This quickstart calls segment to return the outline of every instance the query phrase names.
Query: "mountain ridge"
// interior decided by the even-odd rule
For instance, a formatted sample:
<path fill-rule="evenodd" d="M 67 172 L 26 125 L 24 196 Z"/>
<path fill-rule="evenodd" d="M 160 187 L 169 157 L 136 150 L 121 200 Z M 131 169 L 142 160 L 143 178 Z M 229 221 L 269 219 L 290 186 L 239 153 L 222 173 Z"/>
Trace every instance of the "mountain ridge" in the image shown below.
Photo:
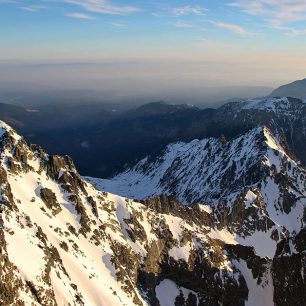
<path fill-rule="evenodd" d="M 258 183 L 252 176 L 255 172 L 265 174 L 271 170 L 264 169 L 266 165 L 271 166 L 276 162 L 279 173 L 281 162 L 281 157 L 286 158 L 297 167 L 298 161 L 290 149 L 283 134 L 276 138 L 266 126 L 260 126 L 228 142 L 224 137 L 195 140 L 188 143 L 180 142 L 169 145 L 157 155 L 152 157 L 148 156 L 124 172 L 108 180 L 87 178 L 92 182 L 103 189 L 130 197 L 143 199 L 161 193 L 176 194 L 181 201 L 189 203 L 202 201 L 212 203 L 213 199 L 219 199 L 221 189 L 226 190 L 226 185 L 243 187 L 247 185 L 246 179 L 249 172 L 249 182 Z M 215 185 L 219 181 L 217 190 L 213 192 Z M 125 191 L 119 186 L 126 187 Z M 199 190 L 204 193 L 199 195 Z"/>
<path fill-rule="evenodd" d="M 294 81 L 288 84 L 283 85 L 274 90 L 270 95 L 272 97 L 281 97 L 285 96 L 289 97 L 293 97 L 301 99 L 306 99 L 306 78 L 303 79 Z"/>
<path fill-rule="evenodd" d="M 69 107 L 43 108 L 38 112 L 28 112 L 24 110 L 22 115 L 10 113 L 0 106 L 0 119 L 9 121 L 17 131 L 23 135 L 31 142 L 40 144 L 53 154 L 63 155 L 68 154 L 73 158 L 82 174 L 97 177 L 111 177 L 117 172 L 121 172 L 126 163 L 132 163 L 158 151 L 170 143 L 181 141 L 188 141 L 224 135 L 229 140 L 259 125 L 264 125 L 274 130 L 285 133 L 287 140 L 295 154 L 304 165 L 306 165 L 306 144 L 305 140 L 306 112 L 306 104 L 301 100 L 290 98 L 259 98 L 255 99 L 234 101 L 216 109 L 209 109 L 199 110 L 194 108 L 180 109 L 172 105 L 165 106 L 166 111 L 155 109 L 155 113 L 149 115 L 145 112 L 132 111 L 123 113 L 103 111 L 103 107 L 99 108 L 87 106 Z M 90 151 L 91 159 L 86 158 Z"/>
<path fill-rule="evenodd" d="M 0 256 L 0 302 L 5 305 L 64 305 L 69 303 L 76 305 L 164 305 L 168 302 L 172 305 L 216 306 L 221 303 L 232 306 L 257 305 L 303 305 L 306 300 L 304 294 L 297 294 L 305 286 L 302 273 L 304 253 L 305 223 L 302 212 L 297 213 L 297 204 L 291 206 L 288 214 L 294 228 L 280 219 L 278 225 L 268 217 L 267 210 L 272 203 L 265 203 L 258 190 L 247 188 L 233 200 L 229 198 L 227 203 L 221 201 L 215 206 L 195 205 L 182 207 L 175 197 L 164 195 L 142 201 L 135 201 L 97 190 L 80 177 L 70 157 L 50 156 L 39 147 L 29 144 L 7 125 L 1 123 L 0 136 L 0 181 L 3 224 L 0 228 L 1 249 Z M 21 248 L 23 252 L 15 252 Z"/>

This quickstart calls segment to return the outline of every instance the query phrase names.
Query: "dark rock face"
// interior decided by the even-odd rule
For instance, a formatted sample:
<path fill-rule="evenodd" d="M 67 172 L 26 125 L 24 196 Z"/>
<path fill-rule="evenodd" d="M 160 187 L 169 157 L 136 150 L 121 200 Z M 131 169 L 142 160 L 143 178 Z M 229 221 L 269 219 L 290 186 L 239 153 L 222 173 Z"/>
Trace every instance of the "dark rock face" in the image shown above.
<path fill-rule="evenodd" d="M 239 233 L 243 237 L 245 237 L 256 231 L 266 231 L 272 228 L 275 224 L 268 216 L 265 202 L 262 195 L 260 190 L 255 188 L 246 188 L 242 193 L 237 195 L 233 203 L 229 206 L 226 202 L 221 200 L 215 207 L 215 212 L 216 220 L 214 220 L 218 222 L 218 228 L 223 229 L 221 228 L 228 227 L 231 231 Z M 246 207 L 245 200 L 249 191 L 257 196 L 251 207 Z"/>
<path fill-rule="evenodd" d="M 80 233 L 82 233 L 85 237 L 86 235 L 86 233 L 90 231 L 90 219 L 82 202 L 78 195 L 74 194 L 70 194 L 68 198 L 74 205 L 77 213 L 80 215 L 80 223 L 82 226 L 80 229 Z"/>
<path fill-rule="evenodd" d="M 191 290 L 198 293 L 201 301 L 199 305 L 217 305 L 222 302 L 225 305 L 243 305 L 248 296 L 248 289 L 245 281 L 243 277 L 239 272 L 232 274 L 220 270 L 220 266 L 224 259 L 223 249 L 226 249 L 230 254 L 231 246 L 226 246 L 220 241 L 210 241 L 200 249 L 190 253 L 188 262 L 180 261 L 176 261 L 167 254 L 176 243 L 166 225 L 161 223 L 157 229 L 162 229 L 159 233 L 159 241 L 152 244 L 148 251 L 144 264 L 139 267 L 138 272 L 139 275 L 138 280 L 139 285 L 150 299 L 150 305 L 159 305 L 155 295 L 155 287 L 164 279 L 170 279 L 180 286 Z M 202 220 L 208 224 L 213 222 L 209 217 L 208 213 L 200 211 L 199 207 L 195 205 L 191 207 L 182 206 L 175 197 L 163 195 L 159 197 L 144 201 L 145 205 L 154 211 L 169 214 L 176 216 L 184 216 L 186 221 L 191 224 L 198 224 L 203 226 Z M 265 261 L 261 262 L 259 257 L 254 254 L 254 250 L 250 248 L 246 248 L 251 255 L 249 257 L 239 254 L 243 260 L 249 259 L 250 267 L 254 267 L 254 271 L 255 277 L 258 277 Z M 176 305 L 195 305 L 192 296 L 185 301 L 183 297 L 177 298 Z M 187 233 L 181 238 L 181 245 L 192 239 L 192 233 Z M 206 255 L 206 248 L 210 248 L 213 244 L 215 250 L 210 252 L 209 259 Z M 239 257 L 238 255 L 232 256 L 234 258 Z"/>
<path fill-rule="evenodd" d="M 15 268 L 13 264 L 9 261 L 7 252 L 6 248 L 6 244 L 3 231 L 4 230 L 0 229 L 0 305 L 10 305 L 14 304 L 20 306 L 25 306 L 25 305 L 22 299 L 18 298 L 18 292 L 20 288 L 24 286 L 24 285 L 20 277 L 15 274 Z"/>
<path fill-rule="evenodd" d="M 186 222 L 198 224 L 200 226 L 212 226 L 213 222 L 211 215 L 206 212 L 201 210 L 198 205 L 186 206 L 181 205 L 177 197 L 172 195 L 169 196 L 165 194 L 146 200 L 141 200 L 140 202 L 147 206 L 150 209 L 152 209 L 158 213 L 170 214 L 181 218 L 186 220 Z"/>
<path fill-rule="evenodd" d="M 134 254 L 131 250 L 117 243 L 112 243 L 112 250 L 114 251 L 114 255 L 111 260 L 113 264 L 117 271 L 116 276 L 118 280 L 123 283 L 123 287 L 124 291 L 134 296 L 133 301 L 135 305 L 142 305 L 140 300 L 136 293 L 135 289 L 135 283 L 137 279 L 137 268 L 139 264 L 140 258 Z"/>
<path fill-rule="evenodd" d="M 46 163 L 47 174 L 53 179 L 63 185 L 63 188 L 66 188 L 70 192 L 78 193 L 78 190 L 81 189 L 86 194 L 86 190 L 84 187 L 84 183 L 81 179 L 78 173 L 72 160 L 69 156 L 62 157 L 58 156 L 50 156 Z"/>
<path fill-rule="evenodd" d="M 304 227 L 294 238 L 294 243 L 295 247 L 298 252 L 304 252 L 306 249 L 306 228 Z"/>
<path fill-rule="evenodd" d="M 243 305 L 248 296 L 248 290 L 243 276 L 237 274 L 236 277 L 225 272 L 221 272 L 218 268 L 213 266 L 211 262 L 207 261 L 204 256 L 199 253 L 191 254 L 188 264 L 171 261 L 163 264 L 163 277 L 172 280 L 180 286 L 190 289 L 193 291 L 203 294 L 210 303 L 216 304 L 221 302 L 225 305 L 233 306 L 236 305 Z"/>
<path fill-rule="evenodd" d="M 55 193 L 53 193 L 50 189 L 46 188 L 42 188 L 40 191 L 40 195 L 42 199 L 46 205 L 50 210 L 52 210 L 53 215 L 55 215 L 59 213 L 62 209 L 57 200 Z"/>
<path fill-rule="evenodd" d="M 253 247 L 248 247 L 240 245 L 226 245 L 225 247 L 227 251 L 228 251 L 232 258 L 239 260 L 241 259 L 245 261 L 248 267 L 251 269 L 252 273 L 254 279 L 257 279 L 257 283 L 260 284 L 262 280 L 262 278 L 265 272 L 267 272 L 267 267 L 270 262 L 271 264 L 271 260 L 257 256 Z"/>
<path fill-rule="evenodd" d="M 297 254 L 292 254 L 291 256 L 287 256 L 275 257 L 273 260 L 273 271 L 274 295 L 274 299 L 275 305 L 280 306 L 286 306 L 293 305 L 302 306 L 306 304 L 306 286 L 305 279 L 306 275 L 305 271 L 306 265 L 306 257 L 304 253 Z"/>
<path fill-rule="evenodd" d="M 306 256 L 305 252 L 306 244 L 306 231 L 304 227 L 298 234 L 293 237 L 285 237 L 278 243 L 277 248 L 276 255 L 273 259 L 272 272 L 274 287 L 274 300 L 276 305 L 284 306 L 291 305 L 296 305 L 301 306 L 306 304 L 306 285 L 305 281 L 306 273 Z"/>
<path fill-rule="evenodd" d="M 1 204 L 1 208 L 6 207 L 9 209 L 13 210 L 17 210 L 16 204 L 15 204 L 11 189 L 11 188 L 7 181 L 7 174 L 3 167 L 0 164 L 0 186 L 2 186 L 1 191 L 2 195 Z"/>

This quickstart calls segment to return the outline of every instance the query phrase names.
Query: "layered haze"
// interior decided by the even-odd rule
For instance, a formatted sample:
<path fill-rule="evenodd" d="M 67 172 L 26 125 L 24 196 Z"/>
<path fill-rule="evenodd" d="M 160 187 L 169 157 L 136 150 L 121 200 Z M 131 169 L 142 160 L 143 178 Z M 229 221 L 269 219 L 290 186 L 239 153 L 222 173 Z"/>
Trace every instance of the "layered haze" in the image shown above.
<path fill-rule="evenodd" d="M 110 101 L 122 101 L 139 100 L 143 103 L 163 99 L 170 102 L 204 104 L 214 103 L 228 98 L 239 97 L 245 98 L 268 95 L 275 88 L 294 79 L 304 78 L 305 56 L 305 31 L 306 7 L 303 1 L 289 2 L 285 0 L 279 1 L 266 0 L 245 2 L 220 0 L 212 2 L 206 1 L 181 1 L 157 3 L 132 0 L 128 1 L 25 1 L 21 0 L 11 1 L 0 1 L 0 34 L 2 38 L 0 57 L 0 92 L 46 92 L 50 93 L 41 96 L 41 100 L 52 92 L 67 90 L 86 90 L 99 92 L 97 100 Z M 93 93 L 86 98 L 92 100 Z M 18 95 L 9 96 L 15 99 Z"/>
<path fill-rule="evenodd" d="M 153 101 L 165 100 L 171 103 L 188 103 L 200 105 L 211 106 L 215 103 L 236 97 L 248 98 L 268 95 L 274 87 L 263 84 L 251 83 L 240 84 L 234 80 L 235 76 L 231 82 L 223 82 L 224 72 L 222 65 L 215 65 L 215 79 L 214 83 L 211 74 L 212 68 L 210 63 L 196 62 L 192 63 L 152 61 L 139 62 L 135 61 L 114 63 L 115 62 L 93 63 L 86 63 L 29 65 L 7 66 L 1 68 L 2 73 L 0 77 L 0 102 L 24 105 L 33 105 L 55 101 L 104 102 L 133 102 L 139 105 Z"/>

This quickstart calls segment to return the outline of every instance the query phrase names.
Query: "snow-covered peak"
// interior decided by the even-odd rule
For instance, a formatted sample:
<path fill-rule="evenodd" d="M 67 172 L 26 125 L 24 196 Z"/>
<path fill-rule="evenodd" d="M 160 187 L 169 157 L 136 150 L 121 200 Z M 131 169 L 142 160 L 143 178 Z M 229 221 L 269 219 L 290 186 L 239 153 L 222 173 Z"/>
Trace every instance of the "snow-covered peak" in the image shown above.
<path fill-rule="evenodd" d="M 243 102 L 242 107 L 242 109 L 255 109 L 260 110 L 271 111 L 275 112 L 278 109 L 288 110 L 289 109 L 291 105 L 287 97 L 283 97 L 285 98 L 277 98 L 257 99 L 250 99 L 245 102 Z"/>
<path fill-rule="evenodd" d="M 257 98 L 251 99 L 232 102 L 227 103 L 218 110 L 222 111 L 239 113 L 240 112 L 256 111 L 279 115 L 280 114 L 286 115 L 286 114 L 291 116 L 298 111 L 300 112 L 305 106 L 302 100 L 297 99 L 288 97 L 270 97 L 266 98 Z"/>
<path fill-rule="evenodd" d="M 6 130 L 11 129 L 11 127 L 4 122 L 0 120 L 0 130 L 4 131 L 8 131 Z"/>
<path fill-rule="evenodd" d="M 263 167 L 274 165 L 279 172 L 283 157 L 295 166 L 295 161 L 291 159 L 282 144 L 283 139 L 279 136 L 274 135 L 267 127 L 258 127 L 235 139 L 224 143 L 220 139 L 212 138 L 200 140 L 194 140 L 188 143 L 181 142 L 168 145 L 159 156 L 154 158 L 146 157 L 134 166 L 109 180 L 89 179 L 102 189 L 130 197 L 141 199 L 163 193 L 176 194 L 183 203 L 204 202 L 212 203 L 233 190 L 244 188 L 246 184 L 250 185 L 259 183 L 269 170 L 259 171 Z M 258 168 L 258 176 L 253 172 Z"/>
<path fill-rule="evenodd" d="M 14 137 L 15 140 L 18 140 L 22 137 L 16 133 L 14 129 L 12 129 L 9 125 L 4 122 L 0 120 L 0 140 L 5 133 L 9 133 L 12 137 Z"/>
<path fill-rule="evenodd" d="M 284 156 L 288 157 L 289 158 L 288 154 L 285 151 L 285 149 L 280 142 L 281 142 L 279 138 L 274 135 L 273 134 L 270 129 L 266 128 L 268 127 L 263 127 L 263 133 L 265 137 L 265 142 L 270 150 L 275 150 L 279 152 Z"/>

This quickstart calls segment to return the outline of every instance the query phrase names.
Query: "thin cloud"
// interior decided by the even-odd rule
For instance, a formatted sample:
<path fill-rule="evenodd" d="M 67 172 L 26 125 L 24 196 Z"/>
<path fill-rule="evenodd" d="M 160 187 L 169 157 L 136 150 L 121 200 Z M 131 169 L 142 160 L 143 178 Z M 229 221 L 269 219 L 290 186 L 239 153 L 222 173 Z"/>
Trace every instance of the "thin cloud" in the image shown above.
<path fill-rule="evenodd" d="M 229 23 L 217 22 L 212 22 L 213 25 L 217 28 L 226 30 L 238 35 L 243 36 L 252 36 L 256 34 L 256 33 L 251 32 L 238 25 Z"/>
<path fill-rule="evenodd" d="M 69 13 L 64 16 L 66 16 L 72 18 L 87 20 L 94 20 L 95 18 L 86 14 L 80 13 Z"/>
<path fill-rule="evenodd" d="M 261 17 L 269 22 L 270 26 L 277 28 L 285 24 L 306 20 L 306 0 L 294 0 L 296 1 L 288 0 L 252 0 L 250 1 L 238 1 L 229 3 L 230 6 L 239 8 L 241 11 L 250 15 Z"/>
<path fill-rule="evenodd" d="M 179 21 L 179 22 L 174 23 L 174 25 L 176 28 L 185 29 L 191 29 L 203 31 L 207 30 L 207 28 L 203 27 L 197 25 L 192 23 L 184 22 Z"/>
<path fill-rule="evenodd" d="M 181 7 L 177 7 L 172 9 L 172 14 L 176 16 L 191 15 L 199 15 L 197 16 L 204 15 L 207 11 L 208 10 L 204 8 L 199 6 L 183 6 Z"/>
<path fill-rule="evenodd" d="M 0 0 L 0 4 L 6 4 L 15 3 L 16 4 L 20 3 L 20 1 L 10 0 Z"/>
<path fill-rule="evenodd" d="M 44 9 L 48 9 L 47 8 L 46 6 L 34 5 L 28 5 L 30 6 L 25 6 L 19 7 L 23 10 L 31 12 L 37 12 Z"/>
<path fill-rule="evenodd" d="M 151 13 L 152 16 L 159 18 L 163 17 L 163 14 L 156 12 Z"/>
<path fill-rule="evenodd" d="M 142 11 L 138 8 L 133 6 L 117 6 L 106 0 L 65 0 L 63 1 L 67 3 L 76 5 L 82 8 L 87 11 L 91 12 L 104 14 L 119 15 L 125 15 Z"/>
<path fill-rule="evenodd" d="M 173 25 L 177 28 L 188 29 L 193 29 L 197 27 L 193 24 L 184 22 L 177 22 Z"/>
<path fill-rule="evenodd" d="M 295 37 L 299 36 L 303 36 L 306 35 L 306 29 L 298 29 L 300 30 L 295 29 L 291 29 L 290 31 L 285 34 L 288 36 Z"/>
<path fill-rule="evenodd" d="M 111 22 L 110 25 L 113 25 L 111 26 L 119 28 L 123 28 L 127 27 L 127 24 L 123 22 Z"/>

